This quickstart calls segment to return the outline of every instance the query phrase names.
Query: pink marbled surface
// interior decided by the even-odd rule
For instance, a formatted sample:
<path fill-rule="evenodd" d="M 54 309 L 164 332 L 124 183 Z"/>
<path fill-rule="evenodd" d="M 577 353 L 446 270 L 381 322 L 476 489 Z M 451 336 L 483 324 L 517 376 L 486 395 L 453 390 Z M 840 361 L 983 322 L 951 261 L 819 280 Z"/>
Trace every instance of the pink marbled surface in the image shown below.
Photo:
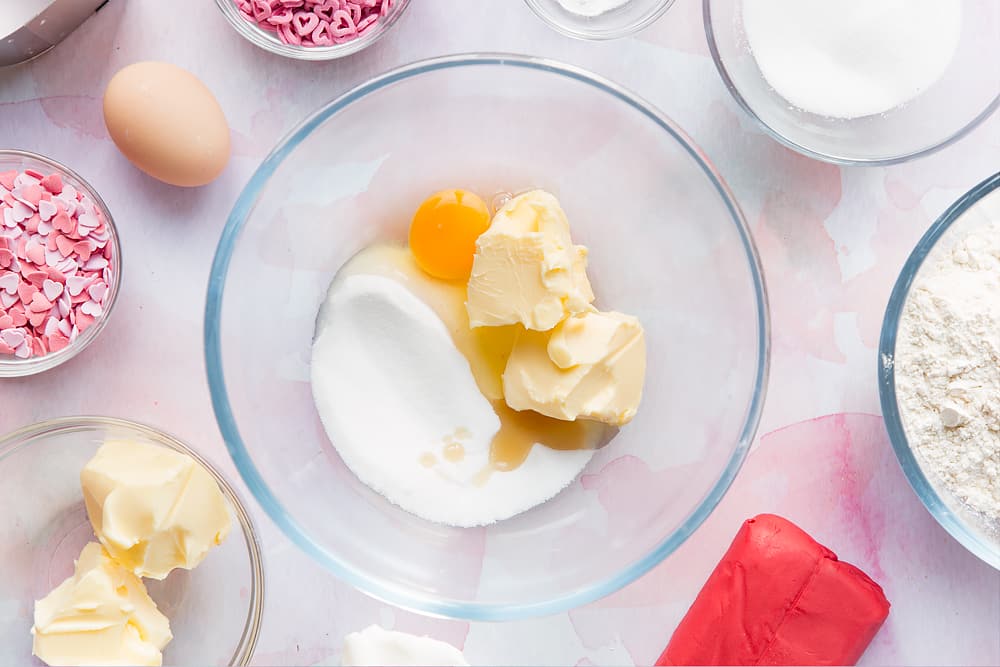
<path fill-rule="evenodd" d="M 517 0 L 417 0 L 392 33 L 371 49 L 339 63 L 294 63 L 257 50 L 232 32 L 209 0 L 114 0 L 57 49 L 30 64 L 0 71 L 0 145 L 45 153 L 81 172 L 105 197 L 119 224 L 127 252 L 123 294 L 108 329 L 89 351 L 60 369 L 29 379 L 0 382 L 0 432 L 60 414 L 101 413 L 149 422 L 190 441 L 235 479 L 211 411 L 202 360 L 201 322 L 208 269 L 218 235 L 236 195 L 265 152 L 304 115 L 331 97 L 385 69 L 417 59 L 446 53 L 499 50 L 546 56 L 587 67 L 641 93 L 685 127 L 727 178 L 753 227 L 769 283 L 774 333 L 770 390 L 758 442 L 735 486 L 703 527 L 674 555 L 641 580 L 604 600 L 556 617 L 502 624 L 473 624 L 424 618 L 377 603 L 336 580 L 296 550 L 256 508 L 268 564 L 268 593 L 263 633 L 255 661 L 260 664 L 336 663 L 343 634 L 374 623 L 435 636 L 463 647 L 473 664 L 651 664 L 743 518 L 762 511 L 781 512 L 881 582 L 894 606 L 889 621 L 863 660 L 868 664 L 1000 664 L 1000 574 L 962 550 L 925 512 L 895 462 L 878 414 L 875 350 L 884 304 L 903 260 L 924 230 L 955 198 L 1000 166 L 1000 117 L 995 116 L 955 146 L 918 162 L 889 168 L 844 169 L 805 159 L 768 139 L 731 101 L 707 56 L 698 0 L 681 0 L 659 23 L 635 38 L 609 43 L 575 42 L 549 31 Z M 114 70 L 140 59 L 170 60 L 195 72 L 216 92 L 234 129 L 234 159 L 217 183 L 199 190 L 179 190 L 157 183 L 130 168 L 108 139 L 100 115 L 100 94 Z M 631 484 L 656 483 L 642 467 L 622 458 L 600 480 L 621 476 Z M 81 375 L 102 389 L 81 392 Z"/>

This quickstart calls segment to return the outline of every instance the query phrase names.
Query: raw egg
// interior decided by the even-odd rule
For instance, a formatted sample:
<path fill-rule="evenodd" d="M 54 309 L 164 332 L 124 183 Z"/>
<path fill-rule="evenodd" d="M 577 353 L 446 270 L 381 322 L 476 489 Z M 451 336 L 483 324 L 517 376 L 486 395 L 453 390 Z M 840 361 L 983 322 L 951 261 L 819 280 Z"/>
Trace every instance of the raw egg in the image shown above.
<path fill-rule="evenodd" d="M 419 266 L 431 276 L 447 280 L 467 279 L 471 272 L 475 250 L 476 239 L 491 225 L 488 206 L 479 196 L 461 189 L 440 191 L 426 199 L 417 210 L 410 225 L 409 238 L 410 248 Z"/>
<path fill-rule="evenodd" d="M 103 104 L 104 119 L 110 136 L 119 149 L 134 165 L 154 178 L 175 186 L 200 186 L 214 180 L 225 167 L 230 155 L 230 132 L 223 111 L 209 89 L 190 72 L 171 64 L 160 62 L 140 62 L 125 67 L 112 78 L 105 92 Z"/>

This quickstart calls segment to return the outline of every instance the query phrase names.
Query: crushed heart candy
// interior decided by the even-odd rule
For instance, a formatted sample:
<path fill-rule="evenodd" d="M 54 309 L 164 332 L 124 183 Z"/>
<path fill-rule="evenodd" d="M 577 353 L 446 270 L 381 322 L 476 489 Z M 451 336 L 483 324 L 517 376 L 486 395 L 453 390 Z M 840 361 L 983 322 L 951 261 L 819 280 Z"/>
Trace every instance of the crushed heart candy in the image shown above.
<path fill-rule="evenodd" d="M 0 357 L 29 358 L 54 353 L 71 346 L 79 336 L 107 313 L 117 267 L 107 219 L 91 198 L 67 183 L 57 174 L 45 175 L 32 170 L 0 172 Z"/>
<path fill-rule="evenodd" d="M 306 47 L 319 47 L 345 43 L 363 36 L 393 9 L 396 0 L 233 0 L 242 16 L 263 30 L 274 33 L 282 43 Z"/>

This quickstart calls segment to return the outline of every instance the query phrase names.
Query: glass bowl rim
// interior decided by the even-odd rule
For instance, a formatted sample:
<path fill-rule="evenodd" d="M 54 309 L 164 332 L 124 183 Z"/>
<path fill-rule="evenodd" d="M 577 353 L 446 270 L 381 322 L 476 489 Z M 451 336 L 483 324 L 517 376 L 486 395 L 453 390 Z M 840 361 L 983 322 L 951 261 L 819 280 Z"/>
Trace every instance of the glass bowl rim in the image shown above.
<path fill-rule="evenodd" d="M 243 667 L 250 664 L 258 641 L 262 622 L 265 586 L 261 546 L 253 520 L 239 494 L 219 471 L 196 451 L 177 438 L 154 427 L 127 420 L 110 417 L 82 415 L 49 419 L 25 426 L 0 436 L 0 464 L 9 456 L 35 442 L 57 434 L 98 429 L 107 426 L 141 433 L 157 443 L 188 455 L 208 471 L 219 485 L 230 504 L 243 532 L 252 571 L 249 598 L 250 611 L 235 653 L 230 657 L 228 665 Z"/>
<path fill-rule="evenodd" d="M 363 36 L 344 43 L 327 46 L 304 47 L 299 45 L 286 44 L 274 41 L 265 31 L 243 18 L 236 7 L 234 0 L 216 0 L 215 4 L 225 17 L 233 29 L 248 41 L 258 47 L 273 54 L 304 61 L 330 61 L 359 52 L 378 41 L 397 21 L 410 4 L 410 0 L 396 0 L 396 4 L 389 15 L 382 20 L 371 30 Z"/>
<path fill-rule="evenodd" d="M 610 40 L 626 37 L 637 33 L 647 28 L 661 18 L 673 5 L 676 0 L 658 0 L 658 5 L 646 14 L 631 24 L 615 30 L 601 29 L 576 29 L 554 19 L 552 15 L 542 9 L 537 0 L 523 0 L 535 15 L 551 28 L 564 35 L 578 39 L 599 41 Z"/>
<path fill-rule="evenodd" d="M 878 382 L 881 408 L 887 432 L 897 459 L 910 485 L 927 510 L 948 533 L 971 553 L 994 568 L 1000 571 L 1000 552 L 983 543 L 949 509 L 924 473 L 909 444 L 898 409 L 894 376 L 895 348 L 899 324 L 911 285 L 921 269 L 924 261 L 955 222 L 987 195 L 1000 188 L 1000 171 L 973 187 L 950 206 L 927 230 L 908 257 L 894 285 L 886 309 L 881 330 L 878 352 Z"/>
<path fill-rule="evenodd" d="M 114 219 L 107 205 L 95 188 L 85 179 L 76 172 L 58 161 L 40 154 L 20 149 L 0 149 L 0 159 L 7 158 L 36 161 L 73 179 L 83 187 L 105 217 L 109 240 L 112 245 L 117 269 L 109 286 L 108 296 L 102 316 L 98 319 L 70 345 L 60 351 L 26 359 L 0 359 L 0 381 L 7 378 L 29 377 L 57 367 L 74 358 L 93 343 L 106 326 L 118 301 L 124 266 L 120 239 Z"/>
<path fill-rule="evenodd" d="M 836 155 L 816 150 L 792 140 L 779 132 L 764 120 L 750 105 L 740 92 L 735 82 L 730 75 L 718 48 L 712 21 L 711 5 L 715 0 L 702 0 L 704 30 L 713 62 L 727 89 L 738 104 L 768 135 L 783 145 L 803 155 L 829 163 L 846 166 L 887 166 L 902 163 L 932 154 L 957 142 L 973 131 L 1000 107 L 1000 90 L 984 109 L 961 128 L 937 142 L 904 154 L 870 158 L 861 158 L 844 155 Z"/>
<path fill-rule="evenodd" d="M 658 109 L 610 81 L 580 68 L 543 58 L 497 53 L 447 55 L 423 60 L 388 71 L 352 89 L 321 107 L 283 138 L 259 166 L 239 196 L 227 220 L 214 257 L 209 279 L 204 323 L 206 368 L 213 408 L 226 445 L 247 486 L 269 516 L 297 546 L 343 580 L 372 597 L 401 608 L 428 615 L 472 621 L 495 621 L 514 620 L 553 614 L 572 609 L 615 592 L 652 569 L 674 551 L 699 527 L 722 499 L 742 465 L 755 436 L 766 391 L 770 349 L 769 318 L 764 277 L 750 230 L 734 197 L 715 168 L 690 138 Z M 756 298 L 756 329 L 758 340 L 753 391 L 734 452 L 717 481 L 679 527 L 663 539 L 650 553 L 607 579 L 551 600 L 519 604 L 491 604 L 444 601 L 411 591 L 405 586 L 387 584 L 361 570 L 341 562 L 315 541 L 282 506 L 258 471 L 242 439 L 229 402 L 222 365 L 221 328 L 222 303 L 227 272 L 238 237 L 263 187 L 280 163 L 323 122 L 356 101 L 391 84 L 431 72 L 470 66 L 512 67 L 553 74 L 588 85 L 623 102 L 663 129 L 692 157 L 715 188 L 729 212 L 742 243 Z"/>

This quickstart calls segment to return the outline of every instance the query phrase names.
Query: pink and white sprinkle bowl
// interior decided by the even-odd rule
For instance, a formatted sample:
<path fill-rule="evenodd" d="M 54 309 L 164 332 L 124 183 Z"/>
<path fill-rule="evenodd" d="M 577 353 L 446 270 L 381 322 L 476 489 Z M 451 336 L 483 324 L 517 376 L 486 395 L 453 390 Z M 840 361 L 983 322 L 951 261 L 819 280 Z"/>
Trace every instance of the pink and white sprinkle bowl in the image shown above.
<path fill-rule="evenodd" d="M 107 324 L 117 299 L 121 280 L 122 266 L 120 241 L 115 224 L 106 204 L 96 191 L 81 176 L 62 164 L 44 156 L 26 151 L 13 149 L 0 149 L 0 173 L 12 170 L 22 171 L 31 170 L 47 174 L 58 174 L 63 181 L 88 197 L 101 214 L 108 231 L 108 245 L 112 248 L 107 279 L 107 293 L 103 300 L 103 312 L 68 345 L 57 351 L 21 358 L 9 355 L 0 355 L 0 378 L 24 377 L 46 371 L 62 364 L 79 354 L 97 338 Z"/>
<path fill-rule="evenodd" d="M 359 52 L 377 41 L 394 25 L 410 4 L 410 0 L 392 0 L 392 7 L 374 24 L 357 37 L 345 42 L 319 46 L 315 45 L 307 46 L 283 42 L 275 32 L 263 29 L 243 15 L 236 0 L 216 0 L 216 4 L 236 32 L 258 47 L 275 54 L 299 60 L 316 61 L 333 60 Z M 261 0 L 266 4 L 272 0 Z"/>

